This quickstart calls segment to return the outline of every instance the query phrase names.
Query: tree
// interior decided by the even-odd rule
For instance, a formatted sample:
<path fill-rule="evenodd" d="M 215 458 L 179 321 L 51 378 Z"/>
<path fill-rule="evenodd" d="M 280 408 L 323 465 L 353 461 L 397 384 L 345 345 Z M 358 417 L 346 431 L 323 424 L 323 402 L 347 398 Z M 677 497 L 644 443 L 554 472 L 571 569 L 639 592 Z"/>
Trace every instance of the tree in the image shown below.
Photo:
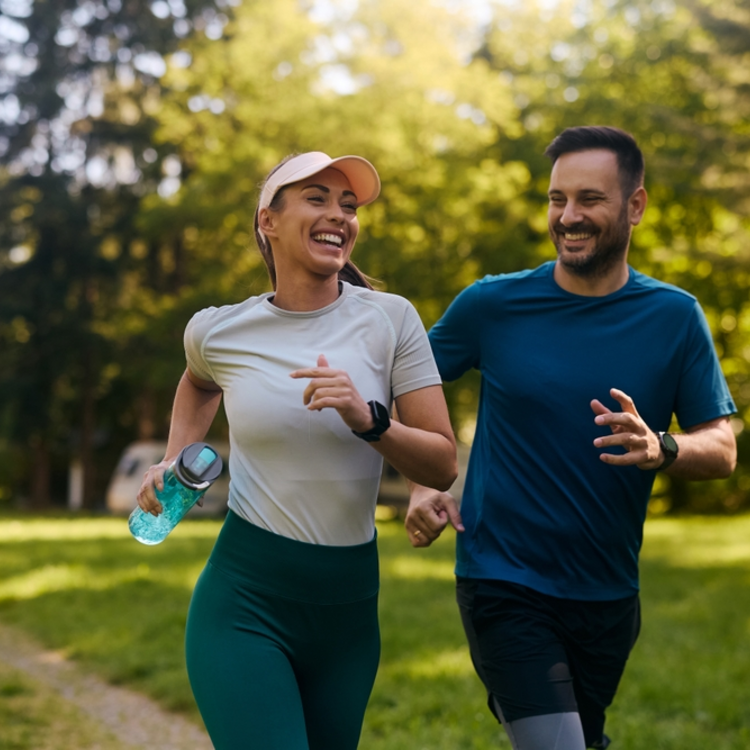
<path fill-rule="evenodd" d="M 116 366 L 103 324 L 112 314 L 123 270 L 144 260 L 122 252 L 137 235 L 135 219 L 142 196 L 157 185 L 169 147 L 151 147 L 165 54 L 175 51 L 192 28 L 201 26 L 214 38 L 228 19 L 202 0 L 154 1 L 149 9 L 134 0 L 35 0 L 5 0 L 0 7 L 0 51 L 3 55 L 0 143 L 6 166 L 0 174 L 0 202 L 11 209 L 0 217 L 0 337 L 7 352 L 0 370 L 1 404 L 7 436 L 21 456 L 33 449 L 28 463 L 31 505 L 40 506 L 50 502 L 50 478 L 54 456 L 63 464 L 72 451 L 84 469 L 84 504 L 91 507 L 96 499 L 94 450 L 101 421 L 96 412 Z"/>

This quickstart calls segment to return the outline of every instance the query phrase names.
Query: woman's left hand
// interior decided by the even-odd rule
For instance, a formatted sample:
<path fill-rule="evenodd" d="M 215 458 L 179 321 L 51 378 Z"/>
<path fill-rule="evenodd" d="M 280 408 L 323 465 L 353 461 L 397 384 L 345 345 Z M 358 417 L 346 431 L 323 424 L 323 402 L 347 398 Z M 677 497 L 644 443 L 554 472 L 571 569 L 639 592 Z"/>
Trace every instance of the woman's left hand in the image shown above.
<path fill-rule="evenodd" d="M 356 432 L 365 432 L 374 426 L 372 415 L 369 407 L 355 387 L 346 371 L 334 369 L 330 367 L 325 356 L 321 354 L 318 358 L 316 367 L 301 369 L 290 373 L 291 377 L 296 379 L 307 378 L 311 379 L 303 394 L 303 402 L 311 410 L 320 410 L 334 407 L 348 427 Z"/>

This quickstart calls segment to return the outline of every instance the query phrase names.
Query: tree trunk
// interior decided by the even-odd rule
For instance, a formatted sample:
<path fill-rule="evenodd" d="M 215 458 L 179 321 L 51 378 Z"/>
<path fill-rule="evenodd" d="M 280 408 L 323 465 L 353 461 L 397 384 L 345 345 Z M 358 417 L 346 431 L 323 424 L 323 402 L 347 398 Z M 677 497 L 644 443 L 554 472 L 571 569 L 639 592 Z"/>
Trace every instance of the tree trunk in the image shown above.
<path fill-rule="evenodd" d="M 35 510 L 44 509 L 50 507 L 50 458 L 49 445 L 43 437 L 35 434 L 30 441 L 33 459 L 30 493 L 30 507 Z"/>

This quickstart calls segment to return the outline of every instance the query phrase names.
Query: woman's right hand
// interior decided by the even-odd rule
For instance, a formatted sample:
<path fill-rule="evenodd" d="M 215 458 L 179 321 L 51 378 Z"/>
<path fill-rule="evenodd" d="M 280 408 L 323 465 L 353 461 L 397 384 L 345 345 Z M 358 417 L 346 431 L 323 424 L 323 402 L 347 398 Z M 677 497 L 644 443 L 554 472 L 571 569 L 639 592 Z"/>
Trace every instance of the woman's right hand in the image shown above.
<path fill-rule="evenodd" d="M 166 471 L 172 462 L 164 459 L 160 463 L 153 465 L 145 472 L 142 484 L 137 494 L 137 501 L 140 508 L 145 512 L 157 516 L 164 510 L 156 496 L 156 489 L 163 490 L 164 484 L 163 478 Z"/>

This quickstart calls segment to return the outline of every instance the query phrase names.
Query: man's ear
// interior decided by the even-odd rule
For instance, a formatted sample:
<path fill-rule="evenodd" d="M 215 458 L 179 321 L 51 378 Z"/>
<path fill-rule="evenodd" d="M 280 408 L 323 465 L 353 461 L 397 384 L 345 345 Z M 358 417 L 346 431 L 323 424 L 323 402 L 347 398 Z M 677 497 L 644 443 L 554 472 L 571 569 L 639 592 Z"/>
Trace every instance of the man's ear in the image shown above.
<path fill-rule="evenodd" d="M 275 237 L 276 233 L 275 229 L 276 225 L 276 214 L 267 208 L 263 208 L 259 210 L 258 221 L 258 225 L 260 230 L 268 237 Z"/>
<path fill-rule="evenodd" d="M 628 204 L 630 223 L 633 227 L 639 224 L 642 218 L 646 208 L 648 200 L 647 192 L 643 186 L 639 186 L 633 193 L 628 200 Z"/>

